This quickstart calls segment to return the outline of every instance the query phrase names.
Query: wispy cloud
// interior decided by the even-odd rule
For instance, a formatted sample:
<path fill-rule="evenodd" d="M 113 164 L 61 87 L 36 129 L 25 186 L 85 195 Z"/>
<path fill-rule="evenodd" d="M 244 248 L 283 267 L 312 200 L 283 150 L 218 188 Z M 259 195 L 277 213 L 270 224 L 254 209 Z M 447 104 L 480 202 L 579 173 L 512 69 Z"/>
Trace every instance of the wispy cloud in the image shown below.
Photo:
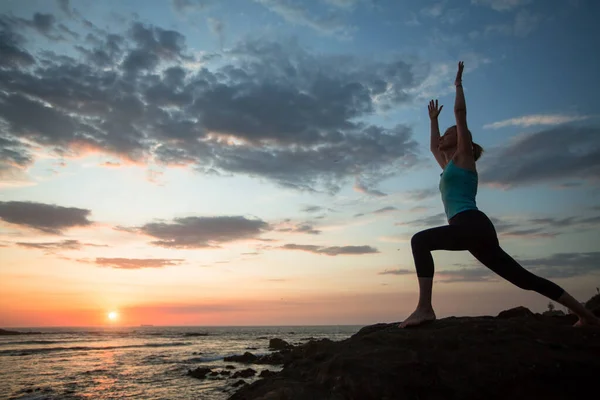
<path fill-rule="evenodd" d="M 591 116 L 557 114 L 533 114 L 509 119 L 484 125 L 483 127 L 487 129 L 496 129 L 511 126 L 527 127 L 541 125 L 558 125 L 566 123 L 585 120 L 590 118 Z"/>
<path fill-rule="evenodd" d="M 354 215 L 354 217 L 359 217 L 371 214 L 388 214 L 398 210 L 396 207 L 392 206 L 385 206 L 387 207 L 380 208 L 370 212 L 364 213 L 359 213 Z"/>
<path fill-rule="evenodd" d="M 354 29 L 342 22 L 339 15 L 335 14 L 331 14 L 321 17 L 310 14 L 306 7 L 300 3 L 294 2 L 291 0 L 253 0 L 261 4 L 273 12 L 279 15 L 287 21 L 301 26 L 305 26 L 311 28 L 316 31 L 325 34 L 345 38 L 349 37 Z"/>
<path fill-rule="evenodd" d="M 341 255 L 357 255 L 377 253 L 379 252 L 377 249 L 367 245 L 359 246 L 323 246 L 311 245 L 289 244 L 279 247 L 279 249 L 288 250 L 298 250 L 312 253 L 322 255 L 334 256 Z"/>
<path fill-rule="evenodd" d="M 508 11 L 528 4 L 532 2 L 532 0 L 471 0 L 471 4 L 487 6 L 497 11 Z"/>
<path fill-rule="evenodd" d="M 415 274 L 415 270 L 403 269 L 397 269 L 387 270 L 387 269 L 383 271 L 378 273 L 378 275 L 411 275 Z"/>
<path fill-rule="evenodd" d="M 54 253 L 58 251 L 67 250 L 79 250 L 85 247 L 108 247 L 108 245 L 102 245 L 90 243 L 86 243 L 71 239 L 69 240 L 64 240 L 56 242 L 20 242 L 14 243 L 18 246 L 33 249 L 39 249 L 44 250 L 48 253 Z"/>
<path fill-rule="evenodd" d="M 122 269 L 131 270 L 151 268 L 160 268 L 178 265 L 185 261 L 182 259 L 146 259 L 124 258 L 97 258 L 92 262 L 101 267 L 108 267 L 116 269 Z"/>

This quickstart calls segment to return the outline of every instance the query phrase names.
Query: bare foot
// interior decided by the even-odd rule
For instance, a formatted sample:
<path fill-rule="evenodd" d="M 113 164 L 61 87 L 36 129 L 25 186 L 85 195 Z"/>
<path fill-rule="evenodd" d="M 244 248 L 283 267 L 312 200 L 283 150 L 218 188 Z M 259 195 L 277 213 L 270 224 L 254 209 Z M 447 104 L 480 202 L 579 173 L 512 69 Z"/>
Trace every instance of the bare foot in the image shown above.
<path fill-rule="evenodd" d="M 581 318 L 572 326 L 576 327 L 587 326 L 600 326 L 600 318 L 594 317 L 594 319 Z"/>
<path fill-rule="evenodd" d="M 409 326 L 414 326 L 433 321 L 437 318 L 432 308 L 423 310 L 417 308 L 408 318 L 398 325 L 399 328 L 405 328 Z"/>

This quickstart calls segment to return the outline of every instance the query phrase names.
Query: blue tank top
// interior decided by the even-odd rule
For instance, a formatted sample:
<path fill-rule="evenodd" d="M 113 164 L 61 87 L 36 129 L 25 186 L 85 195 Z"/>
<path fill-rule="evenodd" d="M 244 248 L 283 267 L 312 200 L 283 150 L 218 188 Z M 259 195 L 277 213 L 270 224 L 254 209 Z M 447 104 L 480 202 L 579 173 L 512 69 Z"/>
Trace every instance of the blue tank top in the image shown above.
<path fill-rule="evenodd" d="M 455 215 L 463 211 L 477 209 L 475 198 L 477 193 L 478 180 L 478 176 L 477 172 L 459 167 L 454 164 L 452 159 L 450 160 L 443 172 L 440 179 L 439 188 L 444 206 L 445 211 L 448 221 Z"/>

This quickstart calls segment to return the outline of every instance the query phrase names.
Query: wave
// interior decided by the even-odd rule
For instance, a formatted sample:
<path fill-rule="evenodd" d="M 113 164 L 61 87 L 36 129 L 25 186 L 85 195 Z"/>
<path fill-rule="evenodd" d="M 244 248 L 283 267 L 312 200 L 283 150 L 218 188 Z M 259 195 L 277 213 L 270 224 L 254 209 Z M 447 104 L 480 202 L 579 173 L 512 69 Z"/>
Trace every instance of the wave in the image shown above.
<path fill-rule="evenodd" d="M 170 342 L 168 343 L 150 343 L 134 345 L 108 346 L 81 346 L 59 347 L 47 347 L 27 349 L 18 349 L 0 350 L 0 355 L 17 356 L 21 356 L 54 352 L 63 351 L 99 351 L 130 348 L 153 348 L 162 347 L 185 346 L 194 345 L 194 343 L 188 342 Z"/>
<path fill-rule="evenodd" d="M 23 345 L 28 344 L 26 345 L 33 344 L 47 344 L 62 343 L 66 341 L 60 341 L 40 340 L 31 340 L 29 341 L 18 341 L 6 342 L 0 343 L 0 346 L 15 345 Z"/>

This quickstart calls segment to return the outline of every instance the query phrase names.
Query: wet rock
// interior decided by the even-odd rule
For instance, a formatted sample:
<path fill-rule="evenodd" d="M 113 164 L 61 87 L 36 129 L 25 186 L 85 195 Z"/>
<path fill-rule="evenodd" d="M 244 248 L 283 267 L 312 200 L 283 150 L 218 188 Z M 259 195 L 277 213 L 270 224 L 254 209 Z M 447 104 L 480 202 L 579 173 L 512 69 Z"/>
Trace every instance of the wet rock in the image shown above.
<path fill-rule="evenodd" d="M 268 370 L 263 370 L 259 375 L 260 378 L 264 378 L 270 376 L 271 376 L 276 373 L 275 372 Z"/>
<path fill-rule="evenodd" d="M 269 341 L 269 349 L 274 350 L 285 350 L 293 348 L 294 346 L 283 340 L 278 338 L 274 338 Z"/>
<path fill-rule="evenodd" d="M 240 379 L 241 380 L 239 380 L 233 384 L 231 385 L 234 387 L 238 387 L 242 386 L 247 385 L 247 381 L 246 383 L 245 381 Z"/>
<path fill-rule="evenodd" d="M 250 368 L 246 368 L 248 369 L 241 370 L 234 373 L 231 377 L 232 378 L 248 378 L 254 376 L 256 373 L 256 371 Z"/>
<path fill-rule="evenodd" d="M 230 361 L 242 363 L 254 363 L 259 358 L 253 354 L 249 352 L 246 352 L 242 355 L 237 355 L 229 356 L 224 358 L 224 361 Z"/>
<path fill-rule="evenodd" d="M 188 371 L 187 375 L 198 379 L 205 379 L 207 374 L 211 372 L 210 368 L 199 367 L 194 370 L 188 370 Z"/>

